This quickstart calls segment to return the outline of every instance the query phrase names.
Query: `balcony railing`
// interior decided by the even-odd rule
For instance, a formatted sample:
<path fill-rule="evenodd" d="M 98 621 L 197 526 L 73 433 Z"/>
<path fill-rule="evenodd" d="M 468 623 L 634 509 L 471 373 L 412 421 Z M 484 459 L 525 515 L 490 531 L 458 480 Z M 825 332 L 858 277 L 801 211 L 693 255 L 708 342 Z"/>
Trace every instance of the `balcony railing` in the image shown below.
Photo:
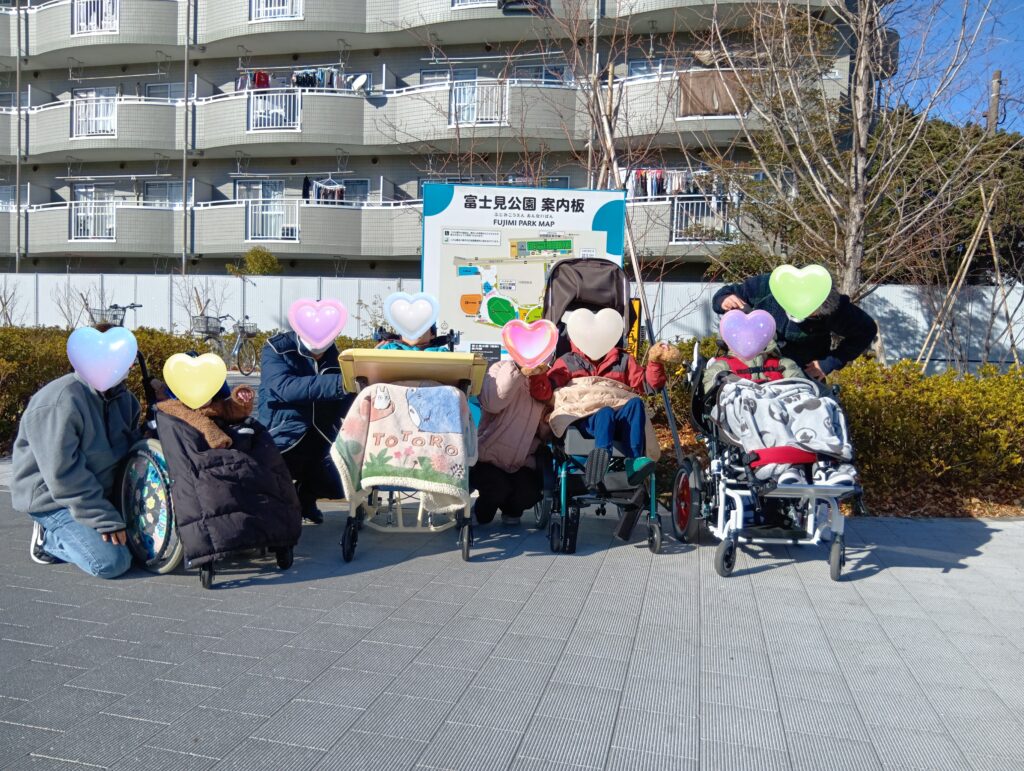
<path fill-rule="evenodd" d="M 72 0 L 72 34 L 118 33 L 119 29 L 119 0 Z"/>
<path fill-rule="evenodd" d="M 498 7 L 498 0 L 451 0 L 451 7 L 460 9 L 464 8 L 485 7 Z"/>
<path fill-rule="evenodd" d="M 253 22 L 258 21 L 267 21 L 297 19 L 303 18 L 303 0 L 250 0 L 249 7 L 249 20 Z"/>
<path fill-rule="evenodd" d="M 701 242 L 718 242 L 731 240 L 733 233 L 732 208 L 727 197 L 697 195 L 672 198 L 671 243 Z"/>
<path fill-rule="evenodd" d="M 116 202 L 112 200 L 102 200 L 100 201 L 75 201 L 70 204 L 70 241 L 116 241 Z"/>
<path fill-rule="evenodd" d="M 301 126 L 301 92 L 297 89 L 267 89 L 248 92 L 248 131 L 278 131 L 285 130 L 298 131 Z"/>
<path fill-rule="evenodd" d="M 251 200 L 246 202 L 246 241 L 299 241 L 299 200 Z"/>
<path fill-rule="evenodd" d="M 105 136 L 117 136 L 117 99 L 110 97 L 96 97 L 94 98 L 80 98 L 72 100 L 72 119 L 71 136 L 75 138 Z"/>
<path fill-rule="evenodd" d="M 509 81 L 467 80 L 450 83 L 449 112 L 449 126 L 478 125 L 503 125 L 507 123 Z"/>

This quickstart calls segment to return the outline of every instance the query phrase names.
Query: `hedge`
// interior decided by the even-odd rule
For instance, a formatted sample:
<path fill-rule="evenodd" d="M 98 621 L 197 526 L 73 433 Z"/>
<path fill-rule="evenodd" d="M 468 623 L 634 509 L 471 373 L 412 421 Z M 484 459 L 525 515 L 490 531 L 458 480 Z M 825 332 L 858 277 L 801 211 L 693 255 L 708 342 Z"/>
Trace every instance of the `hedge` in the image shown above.
<path fill-rule="evenodd" d="M 909 361 L 888 367 L 863 359 L 844 369 L 833 379 L 843 387 L 839 397 L 848 415 L 869 511 L 886 514 L 961 516 L 1020 512 L 1003 507 L 1024 503 L 1024 372 L 1015 369 L 1003 374 L 990 367 L 974 375 L 947 374 L 926 377 Z M 47 382 L 70 371 L 66 355 L 67 331 L 58 329 L 0 328 L 0 444 L 9 449 L 21 414 L 31 395 Z M 158 375 L 168 355 L 196 347 L 195 339 L 142 328 L 135 333 L 152 372 Z M 681 367 L 672 380 L 671 397 L 687 454 L 701 451 L 689 423 L 690 396 Z M 659 477 L 667 483 L 674 472 L 674 457 L 666 452 Z M 653 401 L 662 442 L 669 443 L 659 400 Z M 372 341 L 340 338 L 339 348 L 373 346 Z M 141 380 L 136 368 L 128 384 L 142 398 Z M 693 340 L 680 343 L 686 361 L 692 356 Z M 713 354 L 713 341 L 701 341 L 704 354 Z M 265 335 L 253 342 L 262 347 Z"/>

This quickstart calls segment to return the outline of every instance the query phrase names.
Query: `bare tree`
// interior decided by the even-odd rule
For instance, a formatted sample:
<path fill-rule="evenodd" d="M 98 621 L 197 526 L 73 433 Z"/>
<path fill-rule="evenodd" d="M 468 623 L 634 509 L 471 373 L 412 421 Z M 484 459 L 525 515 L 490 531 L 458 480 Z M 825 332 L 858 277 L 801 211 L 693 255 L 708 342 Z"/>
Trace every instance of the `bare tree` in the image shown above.
<path fill-rule="evenodd" d="M 965 128 L 956 143 L 932 141 L 931 120 L 944 112 L 962 85 L 965 68 L 991 38 L 992 0 L 958 0 L 952 33 L 948 33 L 948 1 L 870 0 L 826 4 L 804 0 L 772 0 L 746 6 L 740 15 L 716 10 L 702 55 L 715 80 L 714 93 L 730 102 L 739 128 L 737 143 L 718 151 L 707 145 L 717 171 L 745 202 L 747 236 L 775 236 L 771 248 L 784 256 L 824 262 L 833 270 L 841 290 L 856 297 L 869 293 L 873 285 L 934 267 L 934 253 L 948 247 L 942 217 L 977 190 L 1002 157 L 983 156 L 984 134 Z M 897 28 L 908 33 L 901 41 Z"/>
<path fill-rule="evenodd" d="M 70 330 L 76 328 L 87 314 L 88 309 L 91 304 L 91 297 L 93 290 L 91 286 L 84 294 L 73 287 L 70 281 L 66 281 L 52 288 L 50 297 L 66 329 Z"/>
<path fill-rule="evenodd" d="M 4 326 L 13 326 L 20 325 L 24 320 L 23 302 L 19 295 L 19 288 L 16 283 L 12 283 L 9 276 L 5 276 L 0 287 L 0 323 Z"/>

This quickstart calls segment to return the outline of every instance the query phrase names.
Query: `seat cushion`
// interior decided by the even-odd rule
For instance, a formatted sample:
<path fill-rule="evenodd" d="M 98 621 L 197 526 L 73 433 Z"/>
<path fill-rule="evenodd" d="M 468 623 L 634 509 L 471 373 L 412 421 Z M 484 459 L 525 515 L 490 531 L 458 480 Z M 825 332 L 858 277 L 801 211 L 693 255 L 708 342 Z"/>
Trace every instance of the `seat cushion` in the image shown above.
<path fill-rule="evenodd" d="M 563 439 L 564 447 L 564 451 L 569 455 L 587 456 L 594 449 L 595 444 L 594 440 L 586 437 L 574 426 L 570 426 L 567 430 Z M 613 444 L 612 457 L 616 457 L 621 458 L 628 457 L 628 448 L 620 443 Z"/>

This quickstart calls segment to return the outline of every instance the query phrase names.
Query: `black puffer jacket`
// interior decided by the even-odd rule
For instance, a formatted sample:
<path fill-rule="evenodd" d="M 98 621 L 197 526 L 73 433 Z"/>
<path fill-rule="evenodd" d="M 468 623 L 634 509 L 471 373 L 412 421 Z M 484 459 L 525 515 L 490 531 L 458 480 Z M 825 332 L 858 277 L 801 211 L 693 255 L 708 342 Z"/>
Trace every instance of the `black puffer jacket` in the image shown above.
<path fill-rule="evenodd" d="M 267 430 L 252 417 L 236 425 L 217 424 L 232 439 L 232 448 L 211 450 L 203 434 L 179 418 L 158 411 L 158 432 L 172 481 L 171 496 L 177 529 L 188 563 L 192 566 L 202 565 L 235 551 L 265 547 L 271 549 L 295 546 L 301 533 L 301 512 L 290 474 Z"/>

